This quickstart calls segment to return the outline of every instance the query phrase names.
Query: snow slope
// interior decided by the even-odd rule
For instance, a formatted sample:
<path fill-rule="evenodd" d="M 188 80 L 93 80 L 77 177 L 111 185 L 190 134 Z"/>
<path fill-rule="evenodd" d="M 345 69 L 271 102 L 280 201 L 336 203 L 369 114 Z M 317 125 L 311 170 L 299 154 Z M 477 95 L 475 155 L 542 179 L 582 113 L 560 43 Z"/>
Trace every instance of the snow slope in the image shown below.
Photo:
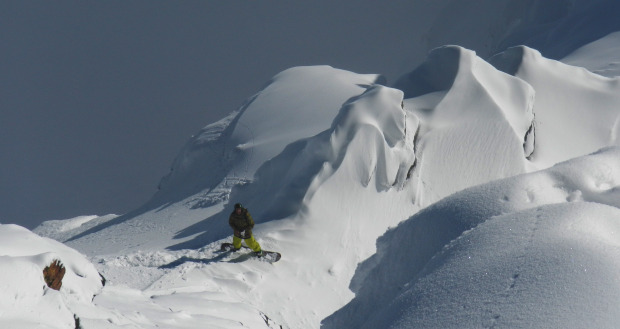
<path fill-rule="evenodd" d="M 427 61 L 388 88 L 378 75 L 361 75 L 324 66 L 292 68 L 277 75 L 263 89 L 227 117 L 202 129 L 181 151 L 157 193 L 147 204 L 123 216 L 85 217 L 45 223 L 34 232 L 59 239 L 90 258 L 82 267 L 95 268 L 108 280 L 104 288 L 86 282 L 73 290 L 95 299 L 54 303 L 69 310 L 49 328 L 72 328 L 72 313 L 80 317 L 83 328 L 281 328 L 340 328 L 459 327 L 460 322 L 472 327 L 578 326 L 611 327 L 618 319 L 618 223 L 620 219 L 618 119 L 620 115 L 618 81 L 546 58 L 528 47 L 511 48 L 487 61 L 459 46 L 444 46 L 431 52 Z M 281 251 L 284 257 L 276 264 L 265 263 L 242 252 L 221 253 L 218 246 L 231 238 L 226 219 L 234 202 L 243 202 L 257 222 L 254 232 L 263 249 Z M 11 278 L 22 287 L 34 279 L 44 263 L 37 261 L 45 248 L 31 252 L 25 261 L 31 280 Z M 25 309 L 49 314 L 34 289 L 23 305 Z M 2 267 L 9 267 L 22 248 L 15 242 L 16 247 L 2 252 Z M 14 226 L 1 225 L 1 237 L 32 234 Z M 27 314 L 0 320 L 17 326 L 28 320 Z M 13 288 L 3 287 L 11 299 Z"/>
<path fill-rule="evenodd" d="M 564 63 L 575 66 L 583 67 L 597 74 L 611 78 L 620 76 L 620 32 L 614 32 L 600 39 L 583 46 L 562 59 Z"/>
<path fill-rule="evenodd" d="M 564 162 L 546 170 L 495 181 L 460 191 L 427 208 L 388 232 L 378 240 L 378 251 L 373 257 L 361 264 L 352 283 L 357 298 L 324 322 L 326 328 L 429 328 L 498 327 L 613 328 L 620 319 L 620 289 L 617 274 L 620 265 L 620 148 L 610 148 L 591 155 Z"/>

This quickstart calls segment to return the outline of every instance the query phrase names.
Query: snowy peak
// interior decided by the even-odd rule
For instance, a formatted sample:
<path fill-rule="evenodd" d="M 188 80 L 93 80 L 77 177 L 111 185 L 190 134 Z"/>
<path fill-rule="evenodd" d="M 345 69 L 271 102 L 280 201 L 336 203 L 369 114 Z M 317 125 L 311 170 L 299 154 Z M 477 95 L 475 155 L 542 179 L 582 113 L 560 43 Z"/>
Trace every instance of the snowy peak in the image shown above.
<path fill-rule="evenodd" d="M 384 80 L 380 75 L 363 75 L 336 69 L 328 66 L 293 67 L 278 74 L 259 92 L 248 100 L 241 108 L 222 120 L 206 127 L 197 135 L 191 139 L 175 160 L 169 175 L 163 179 L 158 193 L 152 202 L 161 204 L 163 200 L 171 198 L 176 201 L 181 200 L 199 192 L 212 191 L 211 194 L 195 202 L 195 206 L 204 207 L 223 201 L 233 185 L 253 180 L 256 172 L 261 165 L 279 154 L 288 145 L 299 140 L 313 136 L 329 128 L 335 115 L 346 100 L 363 92 L 367 86 Z"/>
<path fill-rule="evenodd" d="M 421 120 L 419 133 L 416 138 L 416 152 L 419 162 L 417 173 L 426 193 L 422 197 L 421 204 L 426 205 L 466 187 L 526 172 L 526 159 L 531 153 L 532 135 L 528 134 L 534 118 L 532 110 L 534 95 L 534 90 L 522 80 L 499 71 L 475 55 L 473 51 L 454 46 L 436 48 L 429 56 L 429 60 L 408 75 L 400 79 L 397 85 L 405 88 L 405 95 L 416 95 L 421 89 L 429 93 L 404 100 L 405 108 Z M 436 77 L 430 83 L 428 77 Z M 430 89 L 425 87 L 431 85 L 435 87 Z"/>
<path fill-rule="evenodd" d="M 426 60 L 411 72 L 399 78 L 394 85 L 394 87 L 404 92 L 404 98 L 412 98 L 431 93 L 450 90 L 459 71 L 462 52 L 460 47 L 454 46 L 447 46 L 434 49 L 429 54 Z"/>
<path fill-rule="evenodd" d="M 258 167 L 281 152 L 285 146 L 300 139 L 313 136 L 328 128 L 331 121 L 343 103 L 349 98 L 363 92 L 365 87 L 373 84 L 381 78 L 376 75 L 361 75 L 324 66 L 298 67 L 287 70 L 275 76 L 270 84 L 260 92 L 242 112 L 228 141 L 231 154 L 225 154 L 232 166 L 231 172 L 234 176 L 251 180 Z"/>

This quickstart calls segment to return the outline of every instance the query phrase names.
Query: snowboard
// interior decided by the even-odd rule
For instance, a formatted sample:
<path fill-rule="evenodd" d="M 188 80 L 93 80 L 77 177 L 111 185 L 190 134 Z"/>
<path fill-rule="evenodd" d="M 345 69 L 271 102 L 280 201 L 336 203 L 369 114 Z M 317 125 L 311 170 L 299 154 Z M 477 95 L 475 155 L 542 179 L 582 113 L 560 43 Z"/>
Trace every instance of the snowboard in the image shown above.
<path fill-rule="evenodd" d="M 272 263 L 280 260 L 281 256 L 279 252 L 263 250 L 262 249 L 263 255 L 259 257 L 252 252 L 252 256 L 253 255 L 258 258 Z M 232 243 L 222 243 L 221 247 L 221 251 L 235 251 L 234 247 Z M 252 250 L 250 248 L 244 245 L 243 244 L 242 249 Z"/>

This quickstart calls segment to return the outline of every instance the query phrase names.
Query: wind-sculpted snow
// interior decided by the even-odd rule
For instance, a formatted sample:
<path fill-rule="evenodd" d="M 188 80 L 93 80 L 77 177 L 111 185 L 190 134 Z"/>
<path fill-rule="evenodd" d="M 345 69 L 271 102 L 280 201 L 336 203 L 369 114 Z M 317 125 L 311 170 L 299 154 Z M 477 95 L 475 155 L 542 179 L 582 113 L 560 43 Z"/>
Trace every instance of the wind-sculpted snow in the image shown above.
<path fill-rule="evenodd" d="M 352 98 L 344 104 L 334 119 L 331 128 L 311 138 L 301 140 L 287 146 L 281 154 L 266 162 L 258 169 L 253 183 L 237 187 L 232 191 L 231 198 L 237 200 L 247 200 L 244 205 L 256 210 L 259 218 L 285 218 L 298 212 L 303 207 L 303 202 L 311 197 L 322 182 L 339 169 L 345 157 L 349 154 L 356 157 L 354 166 L 349 174 L 356 183 L 366 187 L 373 180 L 377 191 L 384 191 L 395 186 L 401 189 L 405 182 L 409 171 L 415 161 L 413 149 L 413 134 L 418 127 L 415 117 L 408 117 L 402 106 L 402 92 L 375 84 L 360 95 Z"/>
<path fill-rule="evenodd" d="M 413 151 L 413 133 L 417 131 L 419 122 L 416 117 L 408 117 L 402 105 L 403 96 L 401 91 L 381 86 L 374 86 L 360 96 L 345 104 L 334 123 L 330 143 L 334 156 L 330 164 L 332 170 L 336 170 L 341 164 L 348 152 L 360 157 L 355 163 L 359 181 L 363 185 L 367 185 L 374 175 L 377 191 L 384 191 L 394 186 L 401 187 L 405 184 L 406 176 L 414 162 L 415 158 Z M 357 138 L 363 138 L 364 141 L 356 142 Z M 357 144 L 354 148 L 351 144 Z"/>
<path fill-rule="evenodd" d="M 590 72 L 582 68 L 567 65 L 560 62 L 542 57 L 538 51 L 524 47 L 515 47 L 497 55 L 489 61 L 499 69 L 506 71 L 531 85 L 536 93 L 533 105 L 536 119 L 536 148 L 531 158 L 534 163 L 542 167 L 547 167 L 556 163 L 593 152 L 603 147 L 620 144 L 620 82 L 619 78 L 610 79 Z"/>
<path fill-rule="evenodd" d="M 205 190 L 214 190 L 226 180 L 240 182 L 253 180 L 257 169 L 265 162 L 281 153 L 287 145 L 302 139 L 313 136 L 328 128 L 341 105 L 349 98 L 363 92 L 364 88 L 382 79 L 379 75 L 361 75 L 325 66 L 291 68 L 277 75 L 258 93 L 249 99 L 241 108 L 222 120 L 206 127 L 188 143 L 176 159 L 168 176 L 163 179 L 160 185 L 161 190 L 155 198 L 155 202 L 161 203 L 162 195 L 171 194 L 175 195 L 177 201 Z M 205 206 L 225 201 L 225 195 L 204 205 Z"/>
<path fill-rule="evenodd" d="M 169 174 L 163 177 L 158 187 L 159 191 L 149 203 L 160 204 L 176 200 L 180 200 L 205 190 L 212 191 L 216 190 L 218 185 L 222 183 L 226 175 L 226 165 L 223 157 L 225 150 L 225 146 L 222 142 L 230 130 L 229 126 L 234 123 L 239 115 L 239 111 L 235 111 L 226 117 L 205 127 L 188 142 L 174 161 Z M 213 204 L 224 200 L 212 194 Z M 250 104 L 253 98 L 249 99 L 245 105 Z"/>
<path fill-rule="evenodd" d="M 349 98 L 360 94 L 369 86 L 377 82 L 381 83 L 383 79 L 377 75 L 362 75 L 325 66 L 292 68 L 276 75 L 268 86 L 261 91 L 239 118 L 227 143 L 229 148 L 225 155 L 231 166 L 231 175 L 252 180 L 257 169 L 266 161 L 279 154 L 287 145 L 301 139 L 313 136 L 327 129 L 343 103 Z"/>
<path fill-rule="evenodd" d="M 329 129 L 336 115 L 345 101 L 364 92 L 373 83 L 383 81 L 380 75 L 363 75 L 324 66 L 291 68 L 275 76 L 260 92 L 248 99 L 242 107 L 225 118 L 204 128 L 188 142 L 174 161 L 170 173 L 160 181 L 160 189 L 147 204 L 129 213 L 81 232 L 71 238 L 71 243 L 87 253 L 102 252 L 101 245 L 111 252 L 128 247 L 110 242 L 133 231 L 133 241 L 127 243 L 134 247 L 163 242 L 174 248 L 195 248 L 228 235 L 227 218 L 230 211 L 221 209 L 232 193 L 249 207 L 259 223 L 267 219 L 261 215 L 271 207 L 259 201 L 261 197 L 272 197 L 279 188 L 268 186 L 274 184 L 279 187 L 281 176 L 269 182 L 262 181 L 261 190 L 250 198 L 243 194 L 243 187 L 253 180 L 259 167 L 284 151 L 286 146 Z M 155 239 L 152 234 L 163 231 L 171 233 L 170 240 Z M 168 208 L 177 204 L 181 205 L 185 215 L 179 216 L 176 207 Z M 286 206 L 282 206 L 282 210 L 275 213 L 290 213 Z M 304 190 L 296 192 L 291 189 L 290 194 L 304 194 Z M 96 236 L 92 234 L 100 231 L 104 231 Z M 241 192 L 232 192 L 236 187 Z M 182 217 L 171 221 L 171 217 Z M 188 208 L 197 210 L 188 212 Z M 285 195 L 290 192 L 282 191 Z"/>
<path fill-rule="evenodd" d="M 615 279 L 620 268 L 620 240 L 608 232 L 620 230 L 620 211 L 616 208 L 587 203 L 572 203 L 567 205 L 550 205 L 514 214 L 500 216 L 481 224 L 449 244 L 429 262 L 413 283 L 409 283 L 401 294 L 387 305 L 386 312 L 366 322 L 361 328 L 450 328 L 497 327 L 518 328 L 534 326 L 548 328 L 617 328 L 620 306 L 618 296 L 620 289 Z"/>
<path fill-rule="evenodd" d="M 388 232 L 378 240 L 378 253 L 359 266 L 351 286 L 357 297 L 345 307 L 324 321 L 325 328 L 423 328 L 504 327 L 586 327 L 613 328 L 620 319 L 619 287 L 615 275 L 620 268 L 620 187 L 620 148 L 612 148 L 587 156 L 559 164 L 547 170 L 500 180 L 464 190 L 434 204 Z"/>
<path fill-rule="evenodd" d="M 500 72 L 468 50 L 453 46 L 435 49 L 429 56 L 429 62 L 425 63 L 408 75 L 400 79 L 397 85 L 405 90 L 405 94 L 414 96 L 423 91 L 427 94 L 405 100 L 405 108 L 419 117 L 422 121 L 416 144 L 419 162 L 417 174 L 424 185 L 424 204 L 430 203 L 466 187 L 526 172 L 526 159 L 532 151 L 525 146 L 532 142 L 533 136 L 527 133 L 533 121 L 534 90 L 521 80 Z"/>

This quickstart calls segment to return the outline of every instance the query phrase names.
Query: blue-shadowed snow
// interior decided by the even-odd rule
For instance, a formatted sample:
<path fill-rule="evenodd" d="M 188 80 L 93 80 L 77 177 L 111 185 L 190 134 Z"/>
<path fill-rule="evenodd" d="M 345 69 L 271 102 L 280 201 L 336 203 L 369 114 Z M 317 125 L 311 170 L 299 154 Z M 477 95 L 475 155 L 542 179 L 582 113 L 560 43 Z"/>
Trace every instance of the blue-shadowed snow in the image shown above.
<path fill-rule="evenodd" d="M 564 63 L 575 66 L 583 67 L 593 72 L 610 78 L 620 76 L 620 32 L 614 32 L 600 39 L 590 43 L 576 50 L 562 59 Z"/>

